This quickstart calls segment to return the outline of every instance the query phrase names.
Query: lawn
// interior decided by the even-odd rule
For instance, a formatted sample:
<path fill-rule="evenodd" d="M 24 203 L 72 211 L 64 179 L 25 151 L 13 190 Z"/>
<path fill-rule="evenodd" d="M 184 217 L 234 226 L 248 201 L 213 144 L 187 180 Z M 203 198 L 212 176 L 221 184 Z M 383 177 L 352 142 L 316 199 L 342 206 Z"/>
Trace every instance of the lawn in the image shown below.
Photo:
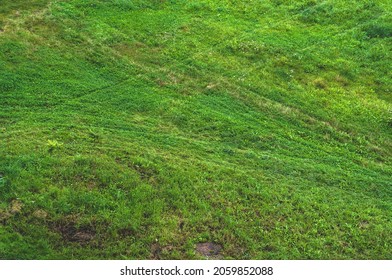
<path fill-rule="evenodd" d="M 242 0 L 238 1 L 222 0 L 53 0 L 1 0 L 0 5 L 0 259 L 392 259 L 392 8 L 390 1 Z M 205 246 L 214 248 L 214 252 L 206 253 L 197 249 Z"/>

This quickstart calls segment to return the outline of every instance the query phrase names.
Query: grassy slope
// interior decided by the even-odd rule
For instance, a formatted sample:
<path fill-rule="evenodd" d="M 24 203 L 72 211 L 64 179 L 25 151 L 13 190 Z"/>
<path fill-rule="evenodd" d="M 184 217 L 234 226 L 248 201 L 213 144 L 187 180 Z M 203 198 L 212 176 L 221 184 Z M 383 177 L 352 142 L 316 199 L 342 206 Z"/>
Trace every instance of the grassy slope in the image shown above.
<path fill-rule="evenodd" d="M 221 244 L 223 258 L 314 259 L 390 259 L 392 255 L 392 232 L 391 51 L 392 22 L 389 1 L 276 1 L 207 1 L 145 1 L 107 0 L 29 1 L 0 1 L 0 259 L 90 258 L 94 259 L 201 258 L 195 251 L 195 243 L 207 241 Z"/>

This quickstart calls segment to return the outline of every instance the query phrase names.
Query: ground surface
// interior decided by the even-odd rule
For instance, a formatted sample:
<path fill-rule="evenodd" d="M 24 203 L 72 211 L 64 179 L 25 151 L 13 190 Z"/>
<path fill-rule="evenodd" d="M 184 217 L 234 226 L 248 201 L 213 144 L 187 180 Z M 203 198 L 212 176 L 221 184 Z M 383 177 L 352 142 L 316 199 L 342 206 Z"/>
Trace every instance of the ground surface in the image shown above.
<path fill-rule="evenodd" d="M 200 258 L 273 259 L 392 259 L 392 133 L 391 104 L 392 18 L 390 1 L 280 1 L 211 1 L 205 0 L 183 1 L 70 0 L 64 1 L 31 0 L 2 0 L 0 4 L 0 259 L 196 259 Z"/>

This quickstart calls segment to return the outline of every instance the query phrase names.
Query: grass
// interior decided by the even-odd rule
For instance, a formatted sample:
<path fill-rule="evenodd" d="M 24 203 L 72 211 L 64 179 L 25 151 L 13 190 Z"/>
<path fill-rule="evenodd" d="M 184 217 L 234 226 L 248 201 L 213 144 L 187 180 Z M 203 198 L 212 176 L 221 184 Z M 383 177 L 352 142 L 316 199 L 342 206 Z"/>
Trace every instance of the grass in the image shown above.
<path fill-rule="evenodd" d="M 0 259 L 204 259 L 195 249 L 198 243 L 212 242 L 222 247 L 219 257 L 227 259 L 391 259 L 392 239 L 391 45 L 391 8 L 388 1 L 253 1 L 175 1 L 78 0 L 56 1 L 41 0 L 29 1 L 1 1 L 0 13 Z"/>

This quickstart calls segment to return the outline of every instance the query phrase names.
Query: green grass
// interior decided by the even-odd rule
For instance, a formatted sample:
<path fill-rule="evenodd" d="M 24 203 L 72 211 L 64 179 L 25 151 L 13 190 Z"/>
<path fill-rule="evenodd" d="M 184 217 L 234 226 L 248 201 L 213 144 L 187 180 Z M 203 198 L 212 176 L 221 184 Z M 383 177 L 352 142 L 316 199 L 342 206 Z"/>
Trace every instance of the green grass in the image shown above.
<path fill-rule="evenodd" d="M 199 242 L 212 242 L 223 246 L 219 257 L 227 259 L 392 259 L 392 121 L 391 112 L 392 10 L 389 1 L 321 1 L 311 0 L 293 1 L 125 0 L 5 1 L 0 6 L 0 259 L 203 259 L 194 249 Z"/>

